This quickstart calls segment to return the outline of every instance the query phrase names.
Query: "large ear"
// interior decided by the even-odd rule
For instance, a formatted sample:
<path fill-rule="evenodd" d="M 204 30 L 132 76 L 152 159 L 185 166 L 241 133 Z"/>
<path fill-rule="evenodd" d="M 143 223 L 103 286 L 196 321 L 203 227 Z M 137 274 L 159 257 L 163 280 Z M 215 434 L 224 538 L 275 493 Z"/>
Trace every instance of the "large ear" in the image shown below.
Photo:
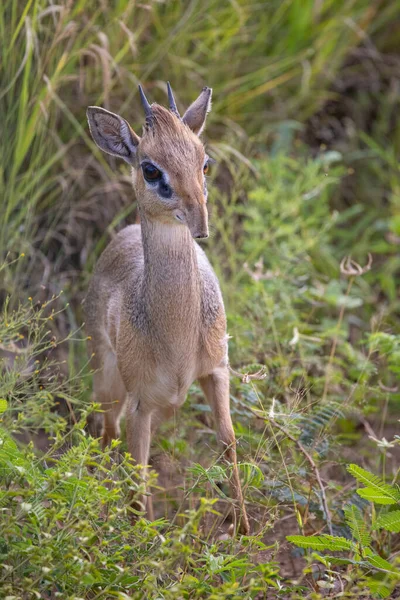
<path fill-rule="evenodd" d="M 87 108 L 87 115 L 90 131 L 93 138 L 98 147 L 107 153 L 121 158 L 131 165 L 135 162 L 135 157 L 140 138 L 134 132 L 127 121 L 118 115 L 99 107 L 92 106 Z"/>
<path fill-rule="evenodd" d="M 204 128 L 207 114 L 211 109 L 212 88 L 204 87 L 198 98 L 192 103 L 183 116 L 183 122 L 189 126 L 189 127 L 195 134 L 200 135 Z"/>

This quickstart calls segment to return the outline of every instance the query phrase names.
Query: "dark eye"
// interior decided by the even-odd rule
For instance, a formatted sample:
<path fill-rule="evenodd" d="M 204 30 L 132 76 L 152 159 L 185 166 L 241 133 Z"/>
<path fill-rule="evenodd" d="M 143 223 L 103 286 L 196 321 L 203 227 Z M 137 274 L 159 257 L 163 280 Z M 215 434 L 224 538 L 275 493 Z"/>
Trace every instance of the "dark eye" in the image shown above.
<path fill-rule="evenodd" d="M 210 170 L 210 164 L 208 160 L 204 165 L 203 170 L 204 174 L 208 174 Z"/>
<path fill-rule="evenodd" d="M 142 169 L 145 180 L 151 183 L 161 180 L 162 176 L 162 174 L 160 170 L 150 163 L 143 163 L 142 165 Z"/>

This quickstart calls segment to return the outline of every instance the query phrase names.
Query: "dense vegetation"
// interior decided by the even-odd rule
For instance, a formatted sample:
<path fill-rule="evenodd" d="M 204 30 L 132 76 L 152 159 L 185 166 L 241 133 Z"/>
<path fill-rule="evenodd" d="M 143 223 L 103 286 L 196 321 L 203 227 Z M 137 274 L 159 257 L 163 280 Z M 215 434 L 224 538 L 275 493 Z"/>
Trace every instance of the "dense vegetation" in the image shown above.
<path fill-rule="evenodd" d="M 0 299 L 2 310 L 0 321 L 0 596 L 9 600 L 37 598 L 90 599 L 108 598 L 216 599 L 397 597 L 400 580 L 399 402 L 400 346 L 400 186 L 399 3 L 387 0 L 298 0 L 259 2 L 245 0 L 97 1 L 5 0 L 0 4 Z M 239 443 L 240 470 L 253 532 L 249 537 L 231 537 L 227 470 L 216 441 L 210 413 L 196 385 L 175 421 L 163 425 L 153 445 L 152 487 L 157 521 L 131 524 L 127 497 L 142 490 L 140 467 L 131 465 L 123 438 L 118 461 L 112 448 L 104 453 L 87 428 L 94 410 L 81 305 L 95 261 L 116 230 L 135 220 L 136 207 L 127 167 L 99 153 L 89 138 L 85 117 L 86 105 L 98 104 L 125 115 L 139 132 L 143 121 L 136 85 L 142 81 L 150 98 L 165 104 L 166 78 L 172 82 L 181 108 L 190 104 L 205 83 L 214 88 L 214 101 L 205 136 L 209 153 L 216 161 L 209 187 L 212 235 L 205 247 L 221 281 L 229 320 L 231 366 L 240 374 L 232 379 L 232 411 Z M 245 377 L 264 366 L 268 374 L 262 381 Z"/>

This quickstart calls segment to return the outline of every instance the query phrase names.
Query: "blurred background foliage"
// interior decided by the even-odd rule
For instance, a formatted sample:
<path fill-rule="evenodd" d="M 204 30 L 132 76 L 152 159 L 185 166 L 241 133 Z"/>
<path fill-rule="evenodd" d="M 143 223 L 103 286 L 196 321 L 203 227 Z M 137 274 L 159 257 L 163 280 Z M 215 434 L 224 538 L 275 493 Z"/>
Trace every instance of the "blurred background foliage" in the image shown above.
<path fill-rule="evenodd" d="M 362 463 L 392 484 L 397 478 L 400 352 L 400 168 L 400 4 L 392 0 L 208 0 L 22 1 L 3 0 L 0 7 L 0 296 L 3 311 L 0 326 L 0 402 L 6 479 L 1 507 L 13 517 L 0 530 L 6 596 L 24 598 L 38 588 L 44 597 L 141 597 L 186 598 L 258 598 L 272 587 L 279 598 L 338 593 L 340 577 L 327 566 L 320 579 L 311 568 L 302 570 L 307 561 L 281 543 L 286 533 L 316 533 L 333 526 L 339 535 L 352 536 L 343 518 L 343 504 L 354 503 L 354 483 L 346 476 L 345 462 Z M 221 281 L 229 320 L 231 364 L 244 373 L 266 365 L 269 376 L 262 382 L 248 384 L 232 380 L 232 405 L 254 536 L 246 542 L 247 562 L 242 563 L 240 544 L 213 541 L 214 529 L 199 530 L 199 521 L 212 507 L 198 504 L 199 497 L 215 498 L 222 486 L 219 456 L 209 413 L 196 386 L 176 421 L 163 426 L 154 448 L 167 466 L 157 463 L 162 490 L 155 490 L 157 510 L 167 521 L 130 532 L 125 555 L 120 553 L 107 521 L 109 515 L 128 526 L 122 498 L 139 483 L 109 458 L 100 459 L 97 445 L 86 436 L 82 425 L 91 400 L 81 305 L 96 259 L 114 234 L 137 217 L 128 167 L 99 152 L 90 139 L 84 111 L 94 103 L 125 116 L 139 135 L 144 121 L 136 84 L 141 81 L 150 100 L 166 104 L 166 80 L 171 81 L 181 110 L 207 85 L 213 88 L 213 107 L 204 136 L 209 154 L 217 160 L 209 187 L 212 236 L 205 248 Z M 351 598 L 373 589 L 391 595 L 395 581 L 365 581 L 355 566 L 347 568 L 345 589 Z M 396 565 L 400 548 L 398 537 L 385 533 L 374 535 L 375 551 Z M 326 514 L 315 470 L 301 449 L 310 451 L 323 479 L 330 514 Z M 83 509 L 72 522 L 78 488 L 89 495 L 87 520 Z M 73 488 L 59 487 L 66 465 L 58 459 L 68 451 Z M 76 554 L 81 562 L 59 571 L 60 545 L 65 542 L 64 556 Z M 92 559 L 72 530 L 100 549 Z M 20 566 L 34 547 L 38 562 L 26 569 Z M 118 488 L 115 495 L 100 481 L 105 472 Z M 9 464 L 35 468 L 27 479 Z M 36 450 L 18 448 L 14 442 L 34 441 Z M 186 510 L 187 527 L 170 515 Z M 341 262 L 350 254 L 360 267 L 350 268 Z M 66 533 L 49 541 L 63 519 Z M 37 576 L 39 561 L 55 570 Z M 360 274 L 372 254 L 372 268 Z M 130 574 L 118 575 L 118 561 Z M 36 538 L 41 526 L 49 537 Z M 101 475 L 89 470 L 99 462 Z M 372 515 L 371 504 L 359 509 Z M 163 575 L 151 561 L 163 564 Z M 132 550 L 139 537 L 142 550 Z M 130 562 L 138 564 L 132 576 Z M 49 492 L 43 492 L 47 475 Z"/>

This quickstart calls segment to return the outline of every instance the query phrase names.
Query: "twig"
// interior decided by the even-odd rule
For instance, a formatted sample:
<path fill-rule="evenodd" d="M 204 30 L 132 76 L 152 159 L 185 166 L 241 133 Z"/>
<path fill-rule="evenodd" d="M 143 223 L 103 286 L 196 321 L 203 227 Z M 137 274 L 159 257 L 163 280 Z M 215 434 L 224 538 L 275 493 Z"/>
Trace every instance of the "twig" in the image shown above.
<path fill-rule="evenodd" d="M 332 525 L 330 513 L 328 507 L 325 491 L 319 472 L 318 468 L 314 460 L 301 443 L 300 441 L 287 432 L 285 428 L 280 425 L 273 419 L 268 419 L 271 423 L 281 431 L 292 441 L 293 441 L 307 460 L 313 470 L 319 486 L 321 494 L 321 499 L 324 509 L 326 516 L 326 520 L 328 528 L 330 535 L 333 535 Z"/>
<path fill-rule="evenodd" d="M 386 392 L 393 393 L 394 393 L 398 392 L 399 388 L 399 386 L 397 386 L 389 387 L 383 384 L 381 380 L 378 380 L 378 384 L 381 389 Z"/>
<path fill-rule="evenodd" d="M 356 276 L 362 275 L 368 272 L 372 266 L 372 257 L 371 253 L 368 253 L 368 263 L 363 267 L 357 263 L 348 256 L 343 258 L 340 264 L 340 272 L 350 278 L 345 295 L 346 299 L 349 295 Z M 345 304 L 343 303 L 340 310 L 338 322 L 336 326 L 336 330 L 332 345 L 327 367 L 322 400 L 326 400 L 330 380 L 331 370 L 335 354 L 338 341 L 339 333 L 344 316 L 345 308 Z"/>
<path fill-rule="evenodd" d="M 261 417 L 255 410 L 250 409 L 258 418 L 262 418 L 271 424 L 278 429 L 289 439 L 295 444 L 306 459 L 309 463 L 315 475 L 321 494 L 321 501 L 325 512 L 327 525 L 330 535 L 333 535 L 331 516 L 328 507 L 325 491 L 320 475 L 318 468 L 314 460 L 301 443 L 300 441 L 293 436 L 283 427 L 277 423 L 274 419 L 270 418 Z"/>
<path fill-rule="evenodd" d="M 75 426 L 77 424 L 77 420 L 74 413 L 72 406 L 68 398 L 64 397 L 64 399 L 65 401 L 71 416 L 72 420 Z"/>
<path fill-rule="evenodd" d="M 364 417 L 360 417 L 360 421 L 363 426 L 365 430 L 369 436 L 374 438 L 375 440 L 377 437 L 377 436 L 369 423 Z"/>
<path fill-rule="evenodd" d="M 324 387 L 322 401 L 325 401 L 327 396 L 330 379 L 330 375 L 338 341 L 339 333 L 344 316 L 345 308 L 345 304 L 343 303 L 340 310 L 339 317 L 336 327 L 335 334 L 332 345 L 327 366 Z M 345 295 L 346 299 L 349 295 L 354 281 L 354 277 L 351 278 L 348 283 L 347 289 Z"/>

